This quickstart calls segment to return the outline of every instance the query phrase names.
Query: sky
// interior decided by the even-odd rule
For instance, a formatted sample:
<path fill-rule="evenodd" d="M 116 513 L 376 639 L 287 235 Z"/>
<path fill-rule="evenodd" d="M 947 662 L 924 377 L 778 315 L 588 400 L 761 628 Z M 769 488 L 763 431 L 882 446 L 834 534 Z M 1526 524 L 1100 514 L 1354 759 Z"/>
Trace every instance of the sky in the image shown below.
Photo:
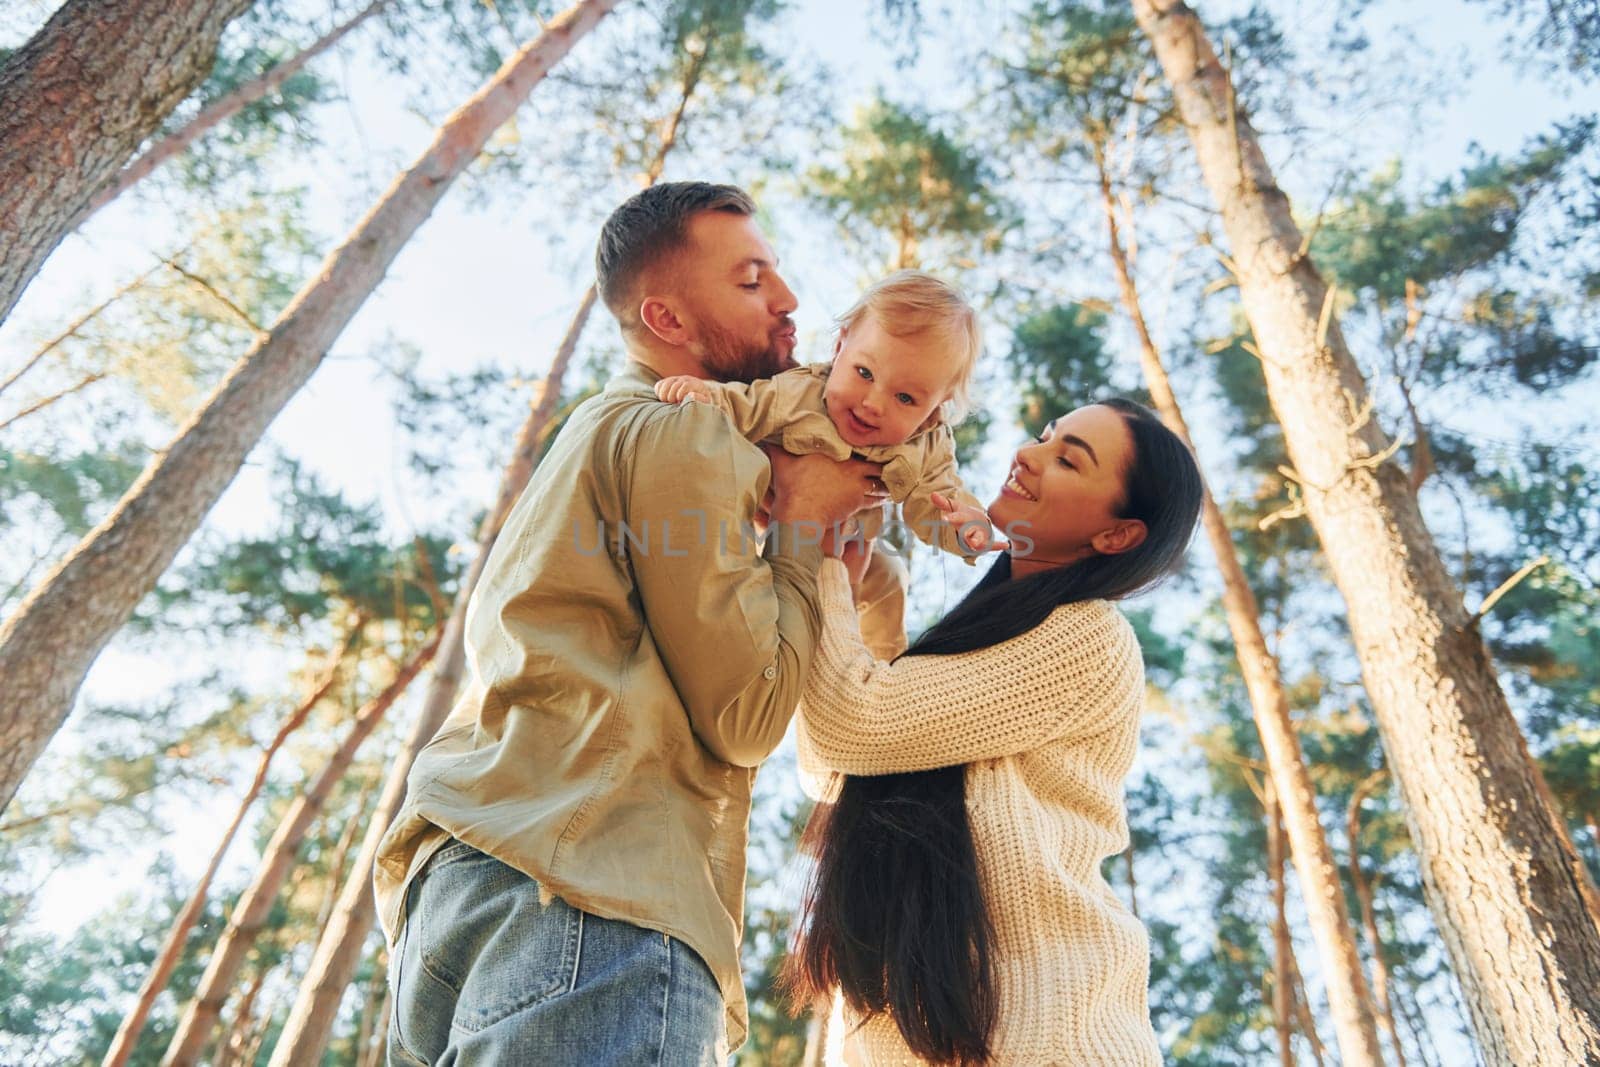
<path fill-rule="evenodd" d="M 400 532 L 432 525 L 431 507 L 468 507 L 491 498 L 498 472 L 491 461 L 474 465 L 446 502 L 423 495 L 404 466 L 405 441 L 394 424 L 390 387 L 366 356 L 401 340 L 421 352 L 423 370 L 440 375 L 492 363 L 534 378 L 544 369 L 590 277 L 588 262 L 596 222 L 605 205 L 552 235 L 536 170 L 520 191 L 499 184 L 490 203 L 469 195 L 472 178 L 453 191 L 407 247 L 313 378 L 272 424 L 270 446 L 296 456 L 355 499 L 375 500 Z M 1558 91 L 1501 59 L 1503 29 L 1487 17 L 1491 6 L 1454 0 L 1376 4 L 1374 45 L 1384 51 L 1387 23 L 1402 20 L 1417 27 L 1430 53 L 1404 61 L 1472 74 L 1416 121 L 1352 130 L 1349 143 L 1323 146 L 1330 158 L 1347 157 L 1375 164 L 1403 152 L 1412 181 L 1436 181 L 1464 163 L 1469 143 L 1506 153 L 1562 115 L 1596 103 Z M 406 108 L 392 76 L 373 63 L 358 34 L 324 69 L 336 77 L 347 99 L 326 106 L 320 116 L 330 148 L 309 153 L 295 173 L 308 186 L 308 221 L 331 248 L 432 136 L 431 124 Z M 0 330 L 0 376 L 22 362 L 37 340 L 144 268 L 152 251 L 173 248 L 182 228 L 136 197 L 125 197 L 61 244 Z M 965 86 L 960 58 L 935 38 L 912 68 L 893 67 L 857 2 L 792 3 L 780 37 L 793 52 L 828 64 L 835 99 L 848 103 L 881 89 L 899 98 L 959 102 Z M 774 218 L 784 273 L 800 298 L 801 356 L 820 359 L 827 347 L 830 318 L 849 302 L 863 275 L 824 226 L 802 233 L 791 216 Z M 104 885 L 136 883 L 152 856 L 142 847 L 95 866 L 92 879 L 67 870 L 52 882 L 39 917 L 50 928 L 71 929 L 104 904 Z M 207 521 L 211 530 L 241 532 L 260 528 L 273 514 L 264 448 L 258 450 Z M 85 690 L 91 698 L 159 692 L 170 677 L 167 665 L 147 662 L 139 648 L 118 641 L 96 665 Z M 958 39 L 982 41 L 993 25 L 986 6 L 925 2 L 924 10 Z M 1269 2 L 1308 48 L 1329 26 L 1331 3 Z M 26 1 L 0 6 L 0 45 L 14 44 L 49 14 L 49 5 Z M 924 614 L 953 601 L 969 576 L 937 567 L 918 573 Z M 203 842 L 214 836 L 217 813 L 192 812 L 178 820 L 176 839 Z M 983 466 L 997 483 L 1005 453 L 1022 434 L 998 425 Z M 729 158 L 716 173 L 667 175 L 747 182 L 739 160 Z M 585 335 L 591 345 L 614 333 L 614 324 L 598 312 Z M 1219 16 L 1242 9 L 1242 3 L 1199 0 L 1202 15 Z M 198 874 L 206 849 L 178 850 L 180 868 Z M 277 650 L 262 657 L 261 670 L 278 671 Z M 1298 204 L 1322 192 L 1289 186 Z M 769 206 L 778 214 L 793 202 L 780 193 Z M 995 330 L 990 353 L 1005 342 Z M 1291 172 L 1318 177 L 1318 167 Z"/>

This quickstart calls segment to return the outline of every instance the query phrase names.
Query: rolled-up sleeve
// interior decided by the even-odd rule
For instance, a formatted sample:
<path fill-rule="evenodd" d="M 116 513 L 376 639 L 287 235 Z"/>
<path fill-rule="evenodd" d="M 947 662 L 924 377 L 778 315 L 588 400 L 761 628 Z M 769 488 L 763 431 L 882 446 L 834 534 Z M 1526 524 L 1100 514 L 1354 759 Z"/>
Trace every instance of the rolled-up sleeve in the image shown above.
<path fill-rule="evenodd" d="M 772 537 L 758 553 L 751 523 L 770 481 L 770 468 L 762 452 L 739 437 L 723 414 L 710 406 L 689 404 L 650 411 L 634 437 L 626 466 L 625 520 L 633 536 L 626 542 L 646 624 L 698 741 L 719 760 L 746 767 L 758 765 L 779 744 L 796 708 L 821 630 L 816 574 L 822 555 L 814 539 Z"/>

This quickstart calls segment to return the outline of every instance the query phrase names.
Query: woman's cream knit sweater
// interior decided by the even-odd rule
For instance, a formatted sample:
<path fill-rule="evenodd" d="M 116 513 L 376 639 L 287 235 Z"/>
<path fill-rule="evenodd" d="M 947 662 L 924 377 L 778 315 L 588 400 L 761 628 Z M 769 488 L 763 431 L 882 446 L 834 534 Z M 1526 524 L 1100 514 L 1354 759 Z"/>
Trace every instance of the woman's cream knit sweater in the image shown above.
<path fill-rule="evenodd" d="M 992 1037 L 993 1063 L 1010 1067 L 1144 1067 L 1161 1061 L 1147 1006 L 1149 955 L 1146 931 L 1100 876 L 1101 862 L 1128 846 L 1123 783 L 1135 753 L 1143 686 L 1143 662 L 1131 626 L 1109 602 L 1095 601 L 1059 607 L 1035 629 L 988 649 L 964 654 L 904 658 L 893 665 L 874 661 L 861 642 L 847 572 L 838 560 L 825 560 L 819 575 L 824 627 L 797 722 L 798 759 L 807 778 L 826 772 L 872 776 L 966 764 L 966 808 L 976 847 L 982 891 L 994 923 L 999 1019 Z M 848 1021 L 842 1051 L 831 1033 L 832 1063 L 885 1065 L 916 1064 L 891 1020 L 881 1016 L 862 1026 Z"/>

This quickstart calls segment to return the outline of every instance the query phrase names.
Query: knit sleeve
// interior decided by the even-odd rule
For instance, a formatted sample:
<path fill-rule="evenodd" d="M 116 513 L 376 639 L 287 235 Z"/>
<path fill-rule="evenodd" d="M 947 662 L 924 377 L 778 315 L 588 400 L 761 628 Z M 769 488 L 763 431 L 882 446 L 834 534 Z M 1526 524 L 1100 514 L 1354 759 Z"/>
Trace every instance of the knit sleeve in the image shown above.
<path fill-rule="evenodd" d="M 1030 631 L 985 650 L 944 656 L 906 656 L 891 664 L 874 661 L 861 642 L 845 567 L 836 560 L 825 560 L 818 576 L 824 628 L 806 683 L 796 738 L 802 767 L 813 773 L 826 769 L 856 775 L 903 773 L 1023 753 L 1055 739 L 1092 734 L 1138 711 L 1143 685 L 1143 663 L 1133 629 L 1111 604 L 1101 601 L 1065 606 Z"/>

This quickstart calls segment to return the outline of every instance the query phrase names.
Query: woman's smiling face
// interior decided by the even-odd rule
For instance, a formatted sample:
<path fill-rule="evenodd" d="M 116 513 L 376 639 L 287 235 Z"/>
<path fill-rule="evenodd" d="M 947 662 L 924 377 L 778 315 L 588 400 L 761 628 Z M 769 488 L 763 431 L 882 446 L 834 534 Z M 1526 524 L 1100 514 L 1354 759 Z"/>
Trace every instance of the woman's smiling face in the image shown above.
<path fill-rule="evenodd" d="M 1092 404 L 1060 417 L 1046 427 L 1038 439 L 1017 450 L 1007 480 L 987 510 L 1000 536 L 1012 542 L 1013 562 L 1026 559 L 1049 565 L 1071 563 L 1095 553 L 1111 554 L 1128 550 L 1144 539 L 1144 523 L 1118 517 L 1125 496 L 1124 477 L 1132 458 L 1133 438 L 1121 414 L 1108 407 Z"/>

